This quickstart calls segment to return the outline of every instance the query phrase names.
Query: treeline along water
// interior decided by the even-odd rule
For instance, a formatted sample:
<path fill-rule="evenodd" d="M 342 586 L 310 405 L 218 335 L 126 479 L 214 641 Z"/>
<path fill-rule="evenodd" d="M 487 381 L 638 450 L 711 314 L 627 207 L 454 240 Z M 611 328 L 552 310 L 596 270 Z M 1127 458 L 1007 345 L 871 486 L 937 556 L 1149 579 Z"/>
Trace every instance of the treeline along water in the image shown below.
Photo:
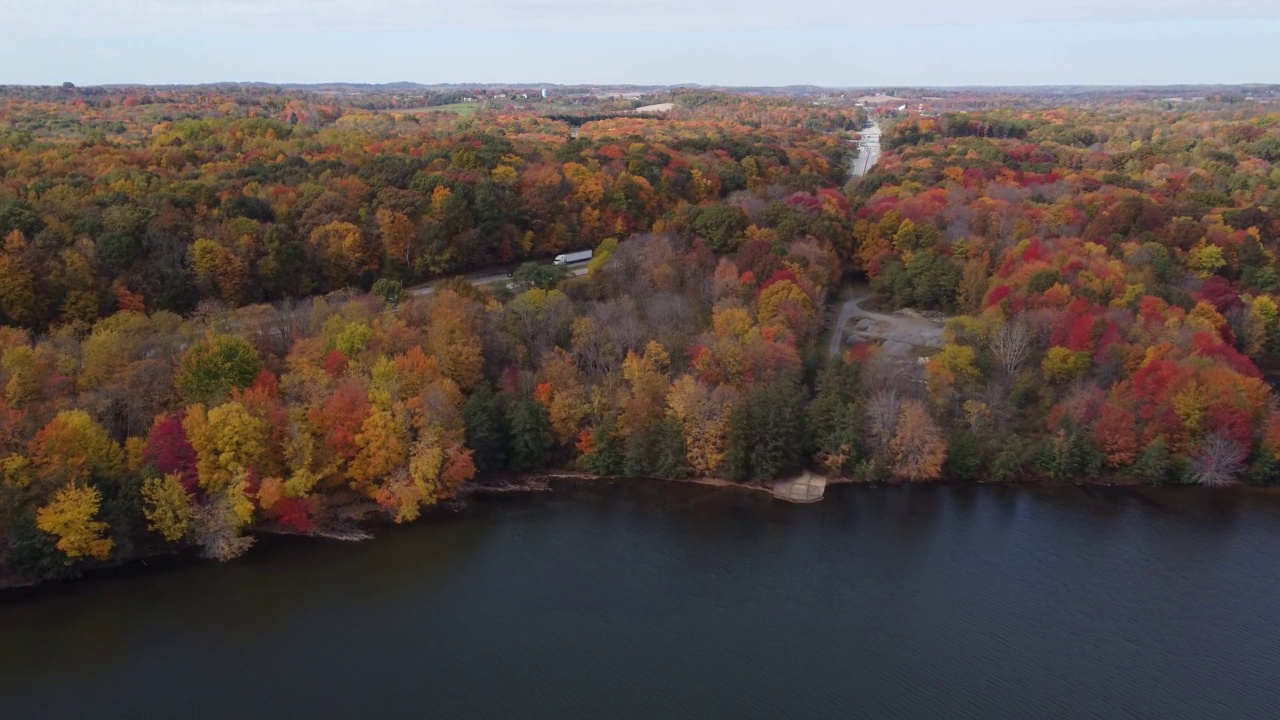
<path fill-rule="evenodd" d="M 661 717 L 1280 718 L 1280 624 L 1275 613 L 1280 592 L 1280 500 L 1246 491 L 897 487 L 836 489 L 821 505 L 789 506 L 747 493 L 693 487 L 634 485 L 596 486 L 481 504 L 446 520 L 399 528 L 363 545 L 294 540 L 269 543 L 230 565 L 200 564 L 79 582 L 0 600 L 0 715 L 5 718 L 212 717 L 657 718 Z"/>

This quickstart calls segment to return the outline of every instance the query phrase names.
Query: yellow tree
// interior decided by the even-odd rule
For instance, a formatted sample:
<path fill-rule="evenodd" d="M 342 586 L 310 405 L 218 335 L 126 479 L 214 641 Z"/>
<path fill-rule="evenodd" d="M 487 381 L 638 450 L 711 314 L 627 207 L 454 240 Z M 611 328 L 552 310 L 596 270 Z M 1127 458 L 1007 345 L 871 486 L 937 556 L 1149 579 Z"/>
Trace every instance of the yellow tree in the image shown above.
<path fill-rule="evenodd" d="M 124 470 L 124 456 L 122 450 L 108 435 L 106 430 L 82 410 L 61 411 L 32 439 L 30 450 L 37 477 L 50 482 L 74 482 L 86 480 L 94 473 L 106 477 L 117 477 Z"/>
<path fill-rule="evenodd" d="M 802 289 L 790 280 L 781 280 L 772 284 L 761 293 L 758 302 L 758 316 L 761 324 L 770 324 L 784 314 L 784 310 L 789 304 L 799 309 L 804 321 L 812 320 L 814 313 L 814 309 L 812 301 Z M 804 327 L 791 328 L 799 334 L 803 334 Z"/>
<path fill-rule="evenodd" d="M 1042 362 L 1042 371 L 1046 380 L 1053 382 L 1065 382 L 1081 376 L 1088 371 L 1091 364 L 1091 358 L 1087 352 L 1073 352 L 1068 348 L 1060 346 L 1053 346 L 1048 352 Z"/>
<path fill-rule="evenodd" d="M 474 333 L 468 315 L 473 303 L 450 290 L 439 293 L 430 313 L 425 346 L 428 353 L 438 358 L 444 374 L 465 391 L 472 389 L 482 378 L 483 360 L 481 339 Z"/>
<path fill-rule="evenodd" d="M 247 294 L 251 277 L 251 270 L 248 263 L 236 253 L 213 240 L 202 238 L 194 242 L 189 251 L 192 267 L 196 276 L 197 283 L 206 291 L 216 288 L 220 295 L 231 304 L 237 305 L 243 302 Z"/>
<path fill-rule="evenodd" d="M 405 266 L 410 266 L 412 262 L 412 254 L 415 236 L 415 229 L 411 220 L 405 214 L 385 208 L 377 210 L 376 218 L 384 249 L 387 255 Z"/>
<path fill-rule="evenodd" d="M 929 360 L 925 368 L 926 382 L 930 395 L 939 408 L 944 407 L 953 399 L 957 386 L 963 388 L 977 381 L 981 376 L 976 364 L 976 354 L 974 349 L 968 345 L 947 344 L 942 351 Z"/>
<path fill-rule="evenodd" d="M 21 231 L 15 229 L 6 237 L 3 252 L 0 252 L 0 308 L 10 321 L 26 326 L 35 320 L 36 299 L 33 274 L 24 267 L 21 256 L 26 244 L 26 240 Z"/>
<path fill-rule="evenodd" d="M 289 476 L 283 483 L 283 491 L 286 496 L 299 498 L 308 496 L 317 485 L 336 474 L 342 465 L 342 457 L 331 456 L 322 465 L 317 456 L 320 444 L 316 429 L 305 421 L 305 413 L 299 411 L 290 424 L 286 436 L 283 449 Z"/>
<path fill-rule="evenodd" d="M 438 185 L 433 191 L 430 209 L 431 215 L 437 219 L 441 219 L 445 214 L 447 205 L 452 196 L 452 192 L 446 185 Z"/>
<path fill-rule="evenodd" d="M 728 423 L 737 393 L 730 387 L 722 385 L 711 391 L 686 373 L 673 383 L 667 397 L 668 414 L 679 423 L 685 440 L 687 461 L 696 474 L 702 476 L 712 476 L 718 471 L 726 456 Z"/>
<path fill-rule="evenodd" d="M 395 512 L 394 518 L 396 522 L 412 521 L 418 517 L 421 508 L 454 496 L 464 482 L 474 476 L 475 468 L 472 459 L 472 451 L 466 448 L 460 433 L 444 430 L 438 426 L 432 426 L 422 433 L 411 450 L 407 470 L 401 468 L 394 473 L 378 488 L 375 496 L 379 504 Z"/>
<path fill-rule="evenodd" d="M 516 169 L 508 165 L 499 165 L 491 171 L 491 179 L 497 184 L 508 187 L 515 186 L 519 180 L 519 175 Z"/>
<path fill-rule="evenodd" d="M 326 277 L 333 283 L 343 283 L 362 272 L 376 266 L 376 261 L 366 243 L 359 227 L 348 222 L 336 221 L 312 230 L 309 240 L 319 257 Z"/>
<path fill-rule="evenodd" d="M 742 339 L 754 326 L 750 313 L 743 307 L 731 305 L 727 305 L 713 309 L 712 324 L 712 331 L 715 336 L 738 339 Z"/>
<path fill-rule="evenodd" d="M 222 491 L 244 476 L 248 471 L 255 468 L 269 452 L 266 424 L 251 414 L 243 404 L 232 401 L 206 412 L 202 405 L 195 405 L 188 409 L 183 425 L 197 458 L 197 472 L 200 486 L 211 492 Z"/>
<path fill-rule="evenodd" d="M 10 376 L 4 387 L 5 399 L 15 407 L 21 407 L 36 400 L 41 395 L 41 380 L 51 365 L 49 353 L 42 348 L 34 349 L 25 344 L 5 348 L 0 358 L 0 365 Z"/>
<path fill-rule="evenodd" d="M 101 495 L 95 487 L 72 482 L 59 490 L 50 502 L 37 510 L 36 524 L 39 529 L 58 538 L 56 545 L 70 560 L 87 556 L 106 560 L 113 547 L 113 540 L 103 537 L 108 525 L 96 519 L 101 503 Z"/>
<path fill-rule="evenodd" d="M 424 493 L 424 505 L 455 497 L 465 482 L 473 478 L 475 474 L 473 451 L 466 447 L 462 430 L 446 430 L 436 427 L 421 436 L 411 456 L 410 465 L 410 475 L 422 486 Z M 415 464 L 424 448 L 439 446 L 443 452 L 443 461 L 436 472 L 429 478 L 419 474 L 420 468 Z"/>
<path fill-rule="evenodd" d="M 144 513 L 148 521 L 150 529 L 159 533 L 168 541 L 173 542 L 180 540 L 186 535 L 192 518 L 192 507 L 189 496 L 182 484 L 181 474 L 173 473 L 165 476 L 148 478 L 144 481 L 141 491 L 144 503 Z"/>
<path fill-rule="evenodd" d="M 1208 278 L 1227 264 L 1221 247 L 1203 242 L 1189 250 L 1187 261 L 1187 267 L 1203 278 Z"/>
<path fill-rule="evenodd" d="M 1246 307 L 1248 311 L 1246 317 L 1247 340 L 1246 351 L 1252 355 L 1258 355 L 1274 341 L 1280 328 L 1280 307 L 1270 296 L 1261 295 L 1246 299 Z"/>
<path fill-rule="evenodd" d="M 563 445 L 569 445 L 577 440 L 581 425 L 589 410 L 586 391 L 572 356 L 557 346 L 548 356 L 540 373 L 542 381 L 535 393 L 535 398 L 547 408 L 556 440 Z"/>
<path fill-rule="evenodd" d="M 91 333 L 81 344 L 81 366 L 77 384 L 82 389 L 91 389 L 107 384 L 117 377 L 136 355 L 138 345 L 149 329 L 147 318 L 139 313 L 129 312 L 120 312 L 96 322 Z"/>
<path fill-rule="evenodd" d="M 359 450 L 349 467 L 348 474 L 355 482 L 367 488 L 373 486 L 378 480 L 390 476 L 393 471 L 405 464 L 407 451 L 407 430 L 403 418 L 388 410 L 376 409 L 365 419 L 355 440 Z"/>
<path fill-rule="evenodd" d="M 623 435 L 627 437 L 645 430 L 665 414 L 665 404 L 669 381 L 666 373 L 670 362 L 669 357 L 662 345 L 650 340 L 642 356 L 630 350 L 623 362 L 623 376 L 627 386 L 621 399 L 621 423 Z"/>

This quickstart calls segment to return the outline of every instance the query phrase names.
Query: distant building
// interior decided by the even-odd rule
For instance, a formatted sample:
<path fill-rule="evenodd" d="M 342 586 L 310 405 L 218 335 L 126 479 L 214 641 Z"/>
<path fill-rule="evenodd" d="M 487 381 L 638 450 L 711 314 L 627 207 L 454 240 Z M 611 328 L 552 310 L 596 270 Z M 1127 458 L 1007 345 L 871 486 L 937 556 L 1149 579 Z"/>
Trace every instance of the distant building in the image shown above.
<path fill-rule="evenodd" d="M 548 93 L 547 89 L 543 88 L 541 92 L 541 95 L 543 99 L 547 99 L 548 97 Z"/>

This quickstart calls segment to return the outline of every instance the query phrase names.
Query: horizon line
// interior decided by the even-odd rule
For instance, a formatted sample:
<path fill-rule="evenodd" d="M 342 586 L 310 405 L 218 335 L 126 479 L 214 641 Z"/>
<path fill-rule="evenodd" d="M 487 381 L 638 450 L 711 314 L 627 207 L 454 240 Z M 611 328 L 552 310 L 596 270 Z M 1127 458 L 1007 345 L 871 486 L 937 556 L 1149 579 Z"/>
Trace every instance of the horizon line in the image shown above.
<path fill-rule="evenodd" d="M 1059 89 L 1065 88 L 1112 89 L 1209 88 L 1266 88 L 1280 90 L 1280 82 L 1263 82 L 1255 81 L 1237 82 L 1109 83 L 995 84 L 990 85 L 970 84 L 925 84 L 891 83 L 864 85 L 825 85 L 809 83 L 792 83 L 780 85 L 749 85 L 709 83 L 565 82 L 507 81 L 487 81 L 483 82 L 453 81 L 428 82 L 407 80 L 381 82 L 346 80 L 321 81 L 316 82 L 253 80 L 218 80 L 220 81 L 159 83 L 122 81 L 109 83 L 77 84 L 72 82 L 69 89 L 124 88 L 142 87 L 165 88 L 204 87 L 230 85 L 248 85 L 294 87 L 356 86 L 375 87 L 410 86 L 429 88 L 457 86 L 464 87 L 539 87 L 648 88 L 665 89 L 698 88 L 736 90 L 808 88 L 824 90 L 875 90 L 888 89 L 911 90 L 948 90 Z M 0 88 L 66 88 L 66 84 L 0 82 Z"/>

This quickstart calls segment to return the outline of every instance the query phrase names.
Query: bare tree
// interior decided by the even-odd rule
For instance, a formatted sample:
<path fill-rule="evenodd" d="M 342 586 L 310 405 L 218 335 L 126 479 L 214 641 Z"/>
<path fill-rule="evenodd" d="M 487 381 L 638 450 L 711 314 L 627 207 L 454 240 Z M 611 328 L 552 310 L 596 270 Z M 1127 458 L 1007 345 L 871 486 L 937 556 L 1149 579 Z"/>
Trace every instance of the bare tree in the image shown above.
<path fill-rule="evenodd" d="M 575 364 L 593 379 L 601 379 L 621 362 L 621 357 L 612 346 L 604 329 L 598 321 L 592 316 L 579 317 L 573 324 L 571 349 L 574 355 Z"/>
<path fill-rule="evenodd" d="M 736 296 L 742 287 L 739 278 L 739 272 L 737 266 L 730 260 L 726 258 L 721 258 L 714 272 L 711 285 L 713 298 L 717 301 L 722 299 Z"/>
<path fill-rule="evenodd" d="M 641 351 L 650 338 L 644 326 L 636 301 L 631 297 L 624 297 L 620 299 L 600 303 L 594 309 L 592 316 L 600 325 L 620 356 L 625 356 L 626 351 L 631 350 Z"/>
<path fill-rule="evenodd" d="M 899 418 L 901 405 L 901 399 L 896 389 L 882 387 L 872 394 L 867 405 L 866 418 L 869 433 L 877 453 L 887 452 L 895 433 Z"/>
<path fill-rule="evenodd" d="M 1247 452 L 1237 443 L 1221 433 L 1213 433 L 1205 438 L 1192 454 L 1191 460 L 1194 473 L 1194 479 L 1198 484 L 1211 487 L 1220 487 L 1229 484 L 1235 475 L 1243 470 Z"/>
<path fill-rule="evenodd" d="M 202 548 L 203 554 L 207 557 L 225 562 L 244 554 L 254 544 L 255 536 L 242 534 L 237 525 L 231 499 L 225 494 L 220 494 L 203 503 L 197 503 L 193 508 L 192 532 L 196 541 Z"/>
<path fill-rule="evenodd" d="M 1021 321 L 1005 323 L 990 339 L 988 346 L 1004 373 L 1004 379 L 1006 383 L 1014 376 L 1030 355 L 1032 337 L 1029 327 Z"/>
<path fill-rule="evenodd" d="M 553 347 L 566 335 L 573 317 L 573 303 L 561 292 L 554 290 L 544 293 L 534 290 L 518 296 L 506 305 L 505 311 L 508 319 L 508 326 L 515 336 L 527 346 L 529 362 L 535 362 Z"/>
<path fill-rule="evenodd" d="M 606 264 L 606 272 L 603 282 L 609 296 L 618 297 L 629 295 L 638 299 L 647 298 L 653 291 L 646 271 L 647 261 L 645 252 L 652 236 L 646 235 L 636 235 L 619 245 Z"/>
<path fill-rule="evenodd" d="M 693 310 L 686 295 L 672 292 L 662 292 L 653 296 L 644 308 L 646 317 L 653 337 L 667 348 L 680 348 L 689 346 L 695 338 L 697 323 L 692 320 Z"/>
<path fill-rule="evenodd" d="M 872 353 L 864 365 L 862 375 L 862 385 L 868 393 L 873 393 L 886 388 L 892 388 L 899 391 L 909 389 L 905 386 L 909 384 L 910 379 L 892 354 L 882 351 Z"/>

